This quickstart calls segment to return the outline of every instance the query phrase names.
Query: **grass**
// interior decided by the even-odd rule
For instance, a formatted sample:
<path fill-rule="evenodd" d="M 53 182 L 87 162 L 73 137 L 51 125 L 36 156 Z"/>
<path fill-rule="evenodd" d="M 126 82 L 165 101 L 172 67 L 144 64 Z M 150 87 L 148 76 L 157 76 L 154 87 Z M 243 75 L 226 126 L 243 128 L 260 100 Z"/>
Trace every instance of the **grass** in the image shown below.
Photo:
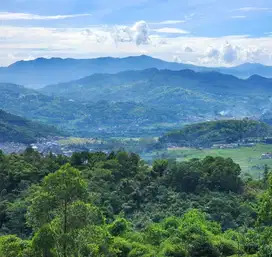
<path fill-rule="evenodd" d="M 179 161 L 185 161 L 193 158 L 197 158 L 201 159 L 207 156 L 220 156 L 226 158 L 230 157 L 237 163 L 239 164 L 241 168 L 243 173 L 247 173 L 251 174 L 255 178 L 259 178 L 264 170 L 264 165 L 267 164 L 272 169 L 272 159 L 264 160 L 260 158 L 263 153 L 268 152 L 272 152 L 272 145 L 264 144 L 259 144 L 253 147 L 244 147 L 237 149 L 205 149 L 201 150 L 197 149 L 187 148 L 169 149 L 165 151 L 155 152 L 149 155 L 144 156 L 142 157 L 148 160 L 159 158 L 173 158 Z"/>

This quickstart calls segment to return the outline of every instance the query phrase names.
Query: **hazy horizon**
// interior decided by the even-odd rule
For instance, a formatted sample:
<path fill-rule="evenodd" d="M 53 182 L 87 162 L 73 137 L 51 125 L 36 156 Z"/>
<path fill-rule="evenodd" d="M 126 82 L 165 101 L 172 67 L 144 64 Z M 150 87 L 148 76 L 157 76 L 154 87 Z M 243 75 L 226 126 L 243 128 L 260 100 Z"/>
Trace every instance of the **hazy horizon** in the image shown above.
<path fill-rule="evenodd" d="M 201 67 L 218 68 L 228 68 L 237 67 L 242 65 L 246 65 L 250 64 L 255 65 L 272 66 L 272 63 L 271 65 L 267 65 L 257 62 L 246 62 L 235 65 L 225 65 L 217 66 L 201 64 L 199 65 L 191 63 L 181 62 L 180 62 L 173 60 L 171 61 L 156 57 L 150 55 L 141 54 L 139 55 L 116 56 L 104 56 L 80 58 L 66 57 L 59 57 L 55 56 L 51 57 L 42 57 L 44 56 L 34 58 L 32 59 L 23 59 L 15 61 L 7 65 L 0 66 L 1 67 L 3 68 L 11 66 L 16 63 L 21 62 L 35 61 L 39 59 L 50 60 L 54 59 L 69 60 L 91 60 L 107 58 L 118 59 L 124 59 L 129 58 L 146 56 L 151 58 L 161 60 L 166 62 L 184 64 L 197 66 Z"/>

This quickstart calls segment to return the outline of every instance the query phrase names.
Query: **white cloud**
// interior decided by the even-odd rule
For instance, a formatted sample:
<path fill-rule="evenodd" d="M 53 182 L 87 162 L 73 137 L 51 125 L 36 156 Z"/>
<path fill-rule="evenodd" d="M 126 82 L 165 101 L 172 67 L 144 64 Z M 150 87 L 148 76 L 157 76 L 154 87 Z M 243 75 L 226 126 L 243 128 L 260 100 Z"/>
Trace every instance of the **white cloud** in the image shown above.
<path fill-rule="evenodd" d="M 188 31 L 177 28 L 164 27 L 164 28 L 156 29 L 152 30 L 159 33 L 176 34 L 186 34 L 190 33 Z"/>
<path fill-rule="evenodd" d="M 83 14 L 65 15 L 46 16 L 36 15 L 37 14 L 22 13 L 18 13 L 4 12 L 0 12 L 0 20 L 40 20 L 56 20 L 81 17 L 88 16 L 92 15 L 90 14 Z"/>
<path fill-rule="evenodd" d="M 217 62 L 218 63 L 231 64 L 235 62 L 239 58 L 239 54 L 240 48 L 236 46 L 231 45 L 231 44 L 227 42 L 223 44 L 218 48 L 212 47 L 214 46 L 209 46 L 205 52 L 203 57 L 202 60 L 203 63 L 208 63 L 213 62 L 213 63 Z"/>
<path fill-rule="evenodd" d="M 203 57 L 198 60 L 204 64 L 209 64 L 214 63 L 216 66 L 221 64 L 222 65 L 232 66 L 247 62 L 251 62 L 260 63 L 271 65 L 272 57 L 271 53 L 268 49 L 269 41 L 272 41 L 265 38 L 253 39 L 249 38 L 242 40 L 241 38 L 235 42 L 238 44 L 230 44 L 228 41 L 216 47 L 209 46 L 205 52 Z M 264 45 L 261 47 L 257 43 Z M 252 44 L 255 40 L 256 42 Z"/>
<path fill-rule="evenodd" d="M 236 9 L 236 11 L 248 12 L 257 11 L 267 11 L 271 10 L 271 8 L 255 7 L 244 7 Z"/>
<path fill-rule="evenodd" d="M 116 45 L 120 43 L 129 42 L 135 42 L 136 46 L 147 44 L 150 42 L 149 33 L 149 28 L 148 24 L 144 21 L 138 21 L 140 22 L 136 22 L 132 27 L 126 26 L 116 26 L 108 27 L 107 30 L 114 41 Z"/>
<path fill-rule="evenodd" d="M 216 49 L 211 46 L 206 50 L 205 55 L 206 57 L 211 58 L 218 58 L 220 55 L 220 51 Z"/>
<path fill-rule="evenodd" d="M 232 19 L 243 19 L 247 17 L 243 15 L 237 15 L 235 16 L 231 16 Z"/>
<path fill-rule="evenodd" d="M 184 50 L 185 52 L 190 53 L 194 52 L 194 51 L 191 47 L 187 46 L 184 48 Z"/>
<path fill-rule="evenodd" d="M 89 58 L 103 56 L 110 56 L 119 57 L 133 55 L 147 54 L 159 58 L 170 61 L 175 57 L 179 62 L 210 66 L 229 66 L 238 65 L 245 62 L 257 62 L 272 66 L 272 38 L 268 36 L 257 38 L 252 38 L 246 35 L 239 35 L 215 38 L 209 37 L 197 37 L 190 35 L 178 34 L 174 37 L 166 33 L 162 34 L 150 30 L 146 22 L 142 21 L 130 26 L 98 26 L 78 28 L 53 28 L 31 27 L 0 26 L 0 66 L 7 65 L 17 60 L 41 57 L 56 57 Z"/>
<path fill-rule="evenodd" d="M 172 25 L 184 23 L 187 21 L 184 20 L 167 20 L 158 22 L 150 23 L 148 24 L 157 25 Z"/>
<path fill-rule="evenodd" d="M 232 63 L 237 60 L 238 56 L 238 54 L 239 48 L 228 43 L 225 44 L 227 45 L 224 45 L 221 51 L 223 60 L 227 63 Z"/>
<path fill-rule="evenodd" d="M 140 22 L 136 22 L 131 29 L 134 35 L 133 36 L 135 41 L 137 45 L 146 44 L 149 42 L 149 28 L 146 22 L 144 21 L 138 21 Z"/>

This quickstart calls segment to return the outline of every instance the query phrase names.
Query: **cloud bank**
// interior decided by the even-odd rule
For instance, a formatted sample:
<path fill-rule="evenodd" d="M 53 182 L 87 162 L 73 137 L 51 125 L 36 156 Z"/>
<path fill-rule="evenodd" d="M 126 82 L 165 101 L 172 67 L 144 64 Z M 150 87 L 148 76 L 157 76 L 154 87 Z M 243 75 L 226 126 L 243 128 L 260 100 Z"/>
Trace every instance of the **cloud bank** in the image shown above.
<path fill-rule="evenodd" d="M 156 25 L 174 25 L 183 23 L 187 22 L 184 20 L 167 20 L 158 22 L 152 23 L 149 24 Z"/>
<path fill-rule="evenodd" d="M 38 15 L 34 14 L 22 13 L 1 12 L 0 13 L 0 20 L 4 21 L 5 20 L 9 21 L 10 20 L 57 20 L 73 18 L 89 16 L 91 16 L 91 14 L 82 14 L 64 15 L 46 16 Z"/>
<path fill-rule="evenodd" d="M 164 28 L 156 29 L 152 30 L 159 33 L 174 34 L 189 34 L 189 32 L 188 31 L 177 28 L 165 27 Z"/>
<path fill-rule="evenodd" d="M 270 8 L 262 7 L 244 7 L 236 9 L 236 11 L 249 12 L 263 11 L 267 11 L 271 10 Z"/>
<path fill-rule="evenodd" d="M 145 21 L 139 21 L 129 26 L 119 25 L 106 25 L 76 28 L 57 28 L 0 26 L 0 66 L 7 65 L 18 60 L 25 59 L 30 59 L 40 57 L 57 57 L 90 58 L 102 56 L 109 56 L 120 57 L 134 55 L 146 54 L 169 61 L 175 61 L 197 65 L 214 66 L 231 66 L 238 65 L 245 62 L 257 62 L 272 66 L 272 37 L 268 36 L 257 38 L 241 35 L 214 38 L 212 37 L 197 37 L 190 34 L 185 34 L 181 28 L 173 28 L 167 27 L 155 28 L 150 24 Z"/>

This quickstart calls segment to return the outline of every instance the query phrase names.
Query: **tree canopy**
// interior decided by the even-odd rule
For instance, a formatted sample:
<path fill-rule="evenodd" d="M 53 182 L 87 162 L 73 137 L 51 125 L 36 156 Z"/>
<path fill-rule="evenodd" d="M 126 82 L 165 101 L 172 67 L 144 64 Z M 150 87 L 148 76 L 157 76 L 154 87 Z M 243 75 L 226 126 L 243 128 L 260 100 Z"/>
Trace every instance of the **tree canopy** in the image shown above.
<path fill-rule="evenodd" d="M 230 159 L 207 157 L 202 160 L 196 159 L 185 162 L 169 162 L 165 160 L 157 160 L 149 167 L 137 154 L 120 151 L 107 154 L 101 152 L 95 153 L 75 153 L 71 157 L 49 155 L 45 157 L 29 148 L 25 153 L 6 155 L 0 152 L 0 222 L 0 257 L 85 257 L 90 256 L 103 257 L 160 257 L 169 256 L 176 257 L 267 256 L 271 253 L 271 213 L 272 207 L 270 203 L 272 179 L 269 172 L 265 169 L 263 179 L 257 181 L 251 180 L 243 181 L 240 176 L 240 167 Z M 264 246 L 262 242 L 268 242 Z"/>

